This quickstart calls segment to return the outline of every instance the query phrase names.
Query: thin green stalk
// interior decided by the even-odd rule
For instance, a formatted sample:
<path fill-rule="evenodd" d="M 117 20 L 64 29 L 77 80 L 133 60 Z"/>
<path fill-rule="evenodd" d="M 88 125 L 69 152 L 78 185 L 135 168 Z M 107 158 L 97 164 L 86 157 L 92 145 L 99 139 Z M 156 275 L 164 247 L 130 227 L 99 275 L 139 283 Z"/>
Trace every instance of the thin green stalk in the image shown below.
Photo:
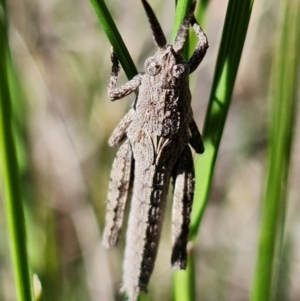
<path fill-rule="evenodd" d="M 90 0 L 91 3 L 95 11 L 101 25 L 114 50 L 115 51 L 120 62 L 129 80 L 137 74 L 137 70 L 134 63 L 122 38 L 118 30 L 104 1 L 105 0 Z"/>
<path fill-rule="evenodd" d="M 196 173 L 196 185 L 190 230 L 190 236 L 192 240 L 196 239 L 198 231 L 206 206 L 210 190 L 215 163 L 231 99 L 233 89 L 238 69 L 243 48 L 254 0 L 247 0 L 243 1 L 235 0 L 230 0 L 228 5 L 222 37 L 215 72 L 214 79 L 204 126 L 203 138 L 205 147 L 205 153 L 197 157 L 195 169 Z M 193 283 L 196 277 L 193 265 L 188 265 L 186 271 L 181 273 L 175 273 L 175 278 L 174 282 L 176 285 L 175 292 L 180 291 L 179 295 L 174 294 L 174 300 L 178 301 L 183 300 L 190 301 L 195 300 L 195 292 L 190 291 L 196 286 L 185 280 L 188 279 Z M 188 256 L 188 261 L 191 261 L 191 256 Z"/>
<path fill-rule="evenodd" d="M 260 237 L 258 250 L 258 254 L 251 295 L 251 301 L 267 301 L 273 299 L 274 284 L 278 274 L 279 265 L 275 263 L 275 258 L 281 258 L 281 252 L 283 244 L 284 232 L 285 211 L 286 206 L 288 178 L 293 131 L 295 123 L 295 119 L 299 73 L 300 31 L 299 27 L 300 9 L 300 1 L 288 0 L 286 1 L 281 1 L 282 10 L 278 10 L 283 13 L 280 31 L 280 37 L 274 60 L 273 69 L 273 76 L 271 84 L 271 115 L 269 129 L 269 144 L 266 174 L 266 185 L 264 193 L 262 219 L 261 217 Z"/>
<path fill-rule="evenodd" d="M 193 239 L 196 237 L 206 206 L 211 185 L 212 177 L 225 122 L 230 104 L 233 89 L 240 61 L 254 0 L 247 0 L 243 1 L 235 0 L 230 0 L 228 5 L 223 32 L 215 72 L 214 79 L 204 126 L 203 137 L 205 147 L 205 151 L 203 155 L 197 156 L 196 163 L 196 185 L 190 232 Z"/>
<path fill-rule="evenodd" d="M 16 281 L 18 301 L 32 301 L 33 299 L 31 280 L 31 275 L 29 269 L 26 241 L 26 236 L 23 205 L 21 191 L 19 167 L 17 162 L 16 149 L 12 128 L 11 94 L 9 88 L 8 74 L 12 68 L 8 42 L 7 32 L 6 9 L 4 0 L 0 0 L 0 5 L 0 88 L 0 143 L 1 169 L 4 184 L 5 192 L 6 213 L 8 222 L 9 236 L 11 247 Z"/>
<path fill-rule="evenodd" d="M 203 26 L 206 20 L 208 6 L 209 4 L 209 0 L 200 0 L 198 5 L 197 5 L 195 13 L 196 19 L 197 19 L 201 26 Z"/>
<path fill-rule="evenodd" d="M 196 298 L 195 285 L 195 258 L 194 249 L 190 248 L 188 255 L 187 267 L 186 270 L 184 270 L 178 271 L 173 274 L 173 299 L 174 301 L 178 300 L 184 300 L 188 301 L 197 299 Z"/>
<path fill-rule="evenodd" d="M 189 253 L 186 271 L 178 271 L 174 272 L 172 282 L 172 294 L 173 294 L 172 298 L 174 301 L 185 300 L 195 300 L 195 283 L 194 260 L 194 250 L 192 249 Z M 186 14 L 186 13 L 192 2 L 192 0 L 176 0 L 176 11 L 175 16 L 172 33 L 171 41 L 173 42 L 180 26 Z M 196 44 L 195 40 L 192 35 L 188 35 L 186 41 L 183 51 L 183 55 L 187 61 L 189 54 L 190 50 L 194 49 Z M 199 7 L 199 5 L 196 6 Z"/>

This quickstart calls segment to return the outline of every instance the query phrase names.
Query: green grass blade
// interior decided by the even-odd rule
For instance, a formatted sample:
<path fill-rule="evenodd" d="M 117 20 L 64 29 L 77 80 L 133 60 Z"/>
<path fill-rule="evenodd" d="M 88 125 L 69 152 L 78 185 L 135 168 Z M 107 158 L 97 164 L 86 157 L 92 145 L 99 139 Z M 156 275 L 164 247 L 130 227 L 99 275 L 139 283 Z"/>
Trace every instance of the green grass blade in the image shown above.
<path fill-rule="evenodd" d="M 205 151 L 203 155 L 197 157 L 196 164 L 196 185 L 190 232 L 192 240 L 196 237 L 203 214 L 206 206 L 216 159 L 221 138 L 230 103 L 232 93 L 239 65 L 252 9 L 253 4 L 253 0 L 242 1 L 234 0 L 230 0 L 228 5 L 222 37 L 214 78 L 210 99 L 205 122 L 203 136 L 205 147 Z M 188 264 L 186 272 L 175 273 L 175 289 L 174 300 L 185 300 L 190 301 L 195 300 L 195 292 L 191 292 L 194 288 L 195 277 L 194 266 Z M 187 261 L 192 261 L 190 254 Z"/>
<path fill-rule="evenodd" d="M 187 301 L 196 300 L 195 289 L 195 258 L 194 249 L 190 247 L 188 254 L 188 258 L 187 267 L 185 271 L 183 270 L 175 272 L 173 276 L 173 300 L 176 301 L 185 300 Z"/>
<path fill-rule="evenodd" d="M 0 87 L 0 124 L 1 174 L 3 178 L 5 193 L 6 213 L 8 222 L 9 236 L 11 247 L 15 274 L 18 299 L 20 301 L 33 301 L 31 279 L 31 275 L 29 269 L 26 242 L 26 236 L 24 214 L 20 184 L 20 175 L 17 160 L 15 143 L 13 135 L 12 126 L 11 94 L 9 88 L 9 83 L 8 76 L 11 68 L 12 68 L 7 35 L 6 12 L 4 0 L 1 0 L 0 5 Z"/>
<path fill-rule="evenodd" d="M 127 77 L 130 79 L 138 73 L 134 63 L 122 38 L 116 26 L 106 5 L 104 0 L 90 0 L 93 7 L 95 11 L 101 25 L 107 37 L 114 49 L 123 68 L 125 72 Z"/>
<path fill-rule="evenodd" d="M 196 163 L 196 186 L 190 231 L 192 239 L 196 237 L 203 214 L 206 207 L 208 197 L 211 185 L 212 177 L 225 122 L 230 104 L 231 97 L 238 69 L 243 48 L 251 13 L 254 0 L 248 0 L 242 1 L 234 0 L 230 0 L 228 5 L 223 32 L 217 62 L 211 94 L 204 127 L 203 138 L 205 147 L 205 151 L 203 155 L 197 156 Z"/>
<path fill-rule="evenodd" d="M 196 18 L 201 26 L 203 26 L 205 22 L 207 13 L 207 9 L 209 4 L 209 0 L 200 0 L 199 3 L 196 8 L 195 13 Z"/>
<path fill-rule="evenodd" d="M 271 115 L 269 129 L 269 144 L 266 174 L 266 186 L 264 194 L 263 207 L 258 254 L 251 295 L 251 301 L 265 301 L 272 300 L 274 281 L 277 277 L 279 265 L 276 265 L 275 258 L 281 258 L 281 253 L 283 242 L 284 225 L 287 194 L 287 185 L 289 169 L 291 147 L 295 120 L 297 93 L 297 88 L 299 77 L 299 72 L 300 32 L 299 28 L 300 8 L 300 1 L 287 0 L 281 2 L 283 15 L 278 46 L 276 50 L 273 68 L 273 76 L 271 84 Z"/>
<path fill-rule="evenodd" d="M 178 271 L 173 274 L 172 284 L 173 292 L 173 301 L 186 300 L 188 301 L 195 300 L 195 283 L 194 260 L 194 252 L 192 248 L 189 254 L 186 271 Z M 192 2 L 192 0 L 177 0 L 176 3 L 176 11 L 171 40 L 174 41 L 177 32 L 188 9 Z M 190 55 L 190 50 L 194 49 L 197 42 L 197 39 L 192 35 L 188 35 L 186 41 L 183 51 L 183 55 L 187 60 Z M 197 12 L 199 15 L 199 9 L 200 5 L 197 5 L 195 13 L 197 19 Z M 203 11 L 202 18 L 204 15 Z"/>

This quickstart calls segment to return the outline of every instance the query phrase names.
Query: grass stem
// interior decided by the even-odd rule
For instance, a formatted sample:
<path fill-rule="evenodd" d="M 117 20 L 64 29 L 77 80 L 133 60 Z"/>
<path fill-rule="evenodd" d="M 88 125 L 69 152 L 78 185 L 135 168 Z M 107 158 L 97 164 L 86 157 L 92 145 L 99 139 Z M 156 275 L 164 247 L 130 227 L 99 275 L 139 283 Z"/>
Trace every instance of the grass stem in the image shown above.
<path fill-rule="evenodd" d="M 4 0 L 1 0 L 0 5 L 0 86 L 0 129 L 1 169 L 5 191 L 5 206 L 9 232 L 9 238 L 11 246 L 18 298 L 19 301 L 33 301 L 31 278 L 31 274 L 29 268 L 26 241 L 26 236 L 23 203 L 21 189 L 19 168 L 17 159 L 15 142 L 13 132 L 13 115 L 11 105 L 11 94 L 9 86 L 9 75 L 12 69 L 12 65 L 8 41 L 7 30 L 6 9 Z"/>
<path fill-rule="evenodd" d="M 274 286 L 275 280 L 278 275 L 278 270 L 280 265 L 276 264 L 275 258 L 281 258 L 284 234 L 285 215 L 287 199 L 287 191 L 291 149 L 295 119 L 297 96 L 297 88 L 299 77 L 299 65 L 300 37 L 299 23 L 300 13 L 300 1 L 286 0 L 288 1 L 281 1 L 282 9 L 279 11 L 283 13 L 281 23 L 279 43 L 274 57 L 270 96 L 271 100 L 271 110 L 269 128 L 269 143 L 266 172 L 266 181 L 263 202 L 258 253 L 250 301 L 267 301 L 273 299 Z"/>

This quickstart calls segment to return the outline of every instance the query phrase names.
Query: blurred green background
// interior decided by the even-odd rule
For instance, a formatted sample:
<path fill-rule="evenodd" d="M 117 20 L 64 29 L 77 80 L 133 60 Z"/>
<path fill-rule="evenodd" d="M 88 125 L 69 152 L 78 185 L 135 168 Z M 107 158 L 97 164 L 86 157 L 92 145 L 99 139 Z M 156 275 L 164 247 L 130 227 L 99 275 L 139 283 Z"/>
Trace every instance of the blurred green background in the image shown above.
<path fill-rule="evenodd" d="M 110 72 L 109 45 L 89 1 L 71 1 L 11 0 L 7 2 L 10 28 L 9 37 L 16 74 L 14 93 L 18 102 L 13 103 L 15 117 L 18 158 L 21 170 L 30 262 L 33 272 L 37 275 L 36 292 L 41 283 L 42 291 L 41 300 L 58 301 L 81 300 L 102 301 L 123 300 L 118 293 L 121 281 L 124 234 L 117 248 L 108 251 L 103 249 L 101 241 L 110 168 L 116 151 L 108 147 L 107 142 L 109 136 L 134 99 L 133 95 L 114 103 L 108 100 L 106 89 Z M 200 230 L 196 258 L 197 291 L 200 301 L 248 301 L 255 263 L 264 174 L 269 110 L 268 96 L 273 51 L 277 44 L 276 28 L 279 21 L 278 1 L 263 0 L 255 2 L 229 114 L 219 152 L 209 203 Z M 298 281 L 300 274 L 300 226 L 299 209 L 300 147 L 298 123 L 295 129 L 295 139 L 292 150 L 286 227 L 284 273 L 288 273 L 284 286 L 289 297 L 285 300 L 300 300 L 300 288 Z M 201 130 L 206 110 L 228 1 L 214 0 L 209 3 L 208 11 L 203 27 L 208 37 L 210 47 L 204 60 L 193 76 L 191 83 L 195 119 Z M 139 71 L 143 71 L 143 62 L 155 49 L 148 22 L 140 2 L 135 0 L 111 1 L 106 2 Z M 170 300 L 171 273 L 170 210 L 167 212 L 156 266 L 149 288 L 151 300 Z M 2 200 L 0 206 L 0 301 L 16 301 L 15 287 L 8 241 L 7 226 Z M 167 36 L 171 35 L 174 13 L 174 2 L 151 0 L 151 4 Z M 118 84 L 126 83 L 126 76 L 122 73 Z"/>

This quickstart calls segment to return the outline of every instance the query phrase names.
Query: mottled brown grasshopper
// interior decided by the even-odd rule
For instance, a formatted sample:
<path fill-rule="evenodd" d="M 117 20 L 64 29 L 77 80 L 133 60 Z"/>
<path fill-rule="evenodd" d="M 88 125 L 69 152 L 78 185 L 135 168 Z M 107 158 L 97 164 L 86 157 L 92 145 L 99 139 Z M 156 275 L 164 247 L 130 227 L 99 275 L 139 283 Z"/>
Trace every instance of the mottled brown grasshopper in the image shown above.
<path fill-rule="evenodd" d="M 146 0 L 142 1 L 152 29 L 154 41 L 158 48 L 154 55 L 148 58 L 145 63 L 145 73 L 140 73 L 126 84 L 120 87 L 116 87 L 120 67 L 116 54 L 112 51 L 111 55 L 112 65 L 112 71 L 108 88 L 109 98 L 113 101 L 122 98 L 139 89 L 137 100 L 133 106 L 121 121 L 114 131 L 109 140 L 109 146 L 120 146 L 113 164 L 109 188 L 106 219 L 106 225 L 103 236 L 104 245 L 108 247 L 115 246 L 122 226 L 125 206 L 132 186 L 133 192 L 128 224 L 123 272 L 123 291 L 126 291 L 130 301 L 136 301 L 141 290 L 145 291 L 154 267 L 163 222 L 166 199 L 170 178 L 174 179 L 174 190 L 172 216 L 172 251 L 171 262 L 174 269 L 185 269 L 187 257 L 186 248 L 194 188 L 194 171 L 192 155 L 189 144 L 194 148 L 197 153 L 203 153 L 204 149 L 200 133 L 193 117 L 188 77 L 198 66 L 205 55 L 208 45 L 207 39 L 194 17 L 195 1 L 190 7 L 178 31 L 173 45 L 167 45 L 166 39 L 153 11 Z M 195 51 L 188 62 L 183 59 L 182 50 L 191 24 L 199 40 Z"/>

